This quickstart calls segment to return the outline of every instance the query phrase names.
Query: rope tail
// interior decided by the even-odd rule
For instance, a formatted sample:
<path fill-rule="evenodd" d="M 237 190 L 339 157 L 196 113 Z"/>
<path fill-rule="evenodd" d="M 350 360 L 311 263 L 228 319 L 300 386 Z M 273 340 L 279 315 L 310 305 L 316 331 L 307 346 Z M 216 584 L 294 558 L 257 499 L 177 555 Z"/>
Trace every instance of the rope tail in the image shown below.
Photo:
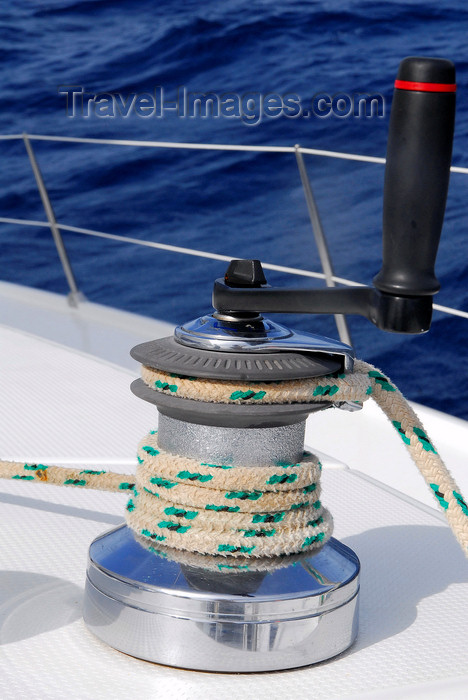
<path fill-rule="evenodd" d="M 60 486 L 87 488 L 112 492 L 120 492 L 132 491 L 135 485 L 135 474 L 128 475 L 102 470 L 83 469 L 10 461 L 0 461 L 0 478 L 4 478 L 27 482 L 36 482 Z"/>
<path fill-rule="evenodd" d="M 355 371 L 366 373 L 369 377 L 371 390 L 369 394 L 385 414 L 402 439 L 412 458 L 439 504 L 454 534 L 466 555 L 468 557 L 468 505 L 461 495 L 461 491 L 427 435 L 422 424 L 417 415 L 408 402 L 395 385 L 377 369 L 371 365 L 362 361 L 356 361 L 355 366 Z"/>

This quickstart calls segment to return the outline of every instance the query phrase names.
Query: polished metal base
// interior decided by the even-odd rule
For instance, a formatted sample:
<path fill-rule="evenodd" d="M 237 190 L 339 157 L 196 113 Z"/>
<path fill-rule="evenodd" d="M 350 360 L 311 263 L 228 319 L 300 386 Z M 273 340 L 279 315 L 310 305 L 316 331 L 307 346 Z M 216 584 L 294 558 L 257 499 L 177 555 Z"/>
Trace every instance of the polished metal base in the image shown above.
<path fill-rule="evenodd" d="M 125 525 L 98 537 L 90 546 L 84 606 L 84 620 L 91 631 L 111 646 L 130 655 L 153 662 L 190 669 L 220 672 L 254 672 L 287 669 L 307 665 L 333 657 L 348 648 L 356 638 L 359 588 L 359 561 L 353 551 L 333 538 L 318 553 L 279 559 L 275 566 L 253 564 L 244 569 L 230 569 L 228 558 L 215 560 L 192 554 L 186 559 L 179 553 L 177 561 L 144 547 Z"/>

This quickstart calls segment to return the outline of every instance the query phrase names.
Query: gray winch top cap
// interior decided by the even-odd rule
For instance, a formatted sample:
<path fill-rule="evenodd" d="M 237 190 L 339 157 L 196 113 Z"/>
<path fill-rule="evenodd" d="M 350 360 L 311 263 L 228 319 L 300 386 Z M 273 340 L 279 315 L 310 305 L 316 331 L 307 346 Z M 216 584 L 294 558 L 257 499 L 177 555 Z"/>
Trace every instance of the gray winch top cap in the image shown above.
<path fill-rule="evenodd" d="M 308 378 L 326 375 L 342 370 L 342 363 L 339 358 L 316 353 L 279 351 L 275 352 L 227 352 L 196 348 L 183 345 L 170 336 L 136 345 L 131 351 L 131 356 L 140 363 L 155 369 L 184 376 L 225 380 L 252 381 L 279 381 Z"/>

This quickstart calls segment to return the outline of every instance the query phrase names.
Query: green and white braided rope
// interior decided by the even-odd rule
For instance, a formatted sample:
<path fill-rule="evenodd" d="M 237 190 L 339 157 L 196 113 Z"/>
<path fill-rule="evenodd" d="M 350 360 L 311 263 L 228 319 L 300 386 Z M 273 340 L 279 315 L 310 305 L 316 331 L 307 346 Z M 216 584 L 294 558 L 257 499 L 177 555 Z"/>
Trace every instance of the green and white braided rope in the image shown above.
<path fill-rule="evenodd" d="M 305 453 L 302 461 L 296 464 L 260 467 L 249 467 L 209 464 L 167 453 L 158 446 L 156 431 L 143 438 L 138 450 L 137 487 L 127 506 L 127 523 L 137 533 L 166 546 L 213 555 L 245 556 L 262 557 L 309 551 L 324 544 L 332 533 L 332 518 L 320 501 L 320 462 L 313 454 Z"/>
<path fill-rule="evenodd" d="M 139 445 L 137 474 L 125 475 L 109 472 L 0 461 L 0 477 L 77 487 L 132 492 L 127 508 L 127 523 L 149 546 L 202 552 L 218 558 L 222 556 L 265 559 L 290 552 L 304 552 L 322 546 L 332 532 L 332 519 L 320 502 L 320 465 L 315 457 L 307 453 L 299 464 L 257 468 L 203 463 L 164 453 L 158 445 L 156 434 L 153 430 Z M 468 556 L 468 507 L 459 489 L 424 430 L 417 416 L 394 384 L 378 370 L 365 362 L 357 361 L 353 373 L 330 375 L 313 379 L 278 382 L 245 382 L 217 381 L 172 375 L 145 367 L 141 368 L 143 379 L 151 388 L 185 398 L 218 403 L 284 403 L 322 401 L 352 401 L 360 403 L 372 397 L 393 424 L 429 486 L 464 551 Z"/>
<path fill-rule="evenodd" d="M 119 492 L 133 491 L 135 484 L 135 474 L 126 475 L 104 470 L 81 469 L 58 466 L 10 461 L 0 461 L 0 478 L 11 479 L 26 482 L 31 482 L 79 488 L 84 488 L 114 492 Z"/>
<path fill-rule="evenodd" d="M 451 528 L 468 557 L 468 506 L 459 488 L 428 437 L 420 420 L 399 390 L 381 371 L 364 361 L 356 360 L 353 373 L 339 373 L 311 379 L 276 382 L 253 382 L 219 381 L 214 383 L 210 380 L 169 374 L 144 366 L 142 368 L 142 378 L 148 386 L 157 391 L 164 391 L 183 398 L 224 403 L 244 404 L 309 402 L 326 400 L 332 402 L 351 401 L 362 403 L 371 397 L 377 403 L 397 431 L 445 515 Z"/>
<path fill-rule="evenodd" d="M 152 389 L 179 397 L 216 403 L 255 404 L 266 403 L 270 404 L 301 403 L 316 401 L 365 401 L 371 393 L 371 383 L 367 372 L 362 367 L 369 367 L 369 371 L 379 372 L 370 365 L 357 361 L 353 374 L 338 373 L 314 378 L 285 381 L 245 382 L 229 380 L 213 380 L 166 373 L 143 365 L 141 371 L 142 380 Z"/>

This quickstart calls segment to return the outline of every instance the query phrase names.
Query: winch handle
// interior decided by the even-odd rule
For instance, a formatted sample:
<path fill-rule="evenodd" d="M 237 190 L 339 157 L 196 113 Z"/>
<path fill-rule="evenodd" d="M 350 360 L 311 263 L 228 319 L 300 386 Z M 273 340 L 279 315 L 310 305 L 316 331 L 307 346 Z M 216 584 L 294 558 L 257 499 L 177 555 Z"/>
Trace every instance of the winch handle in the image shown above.
<path fill-rule="evenodd" d="M 445 209 L 449 181 L 455 114 L 455 67 L 451 61 L 439 58 L 409 57 L 401 62 L 396 80 L 390 119 L 384 187 L 383 216 L 383 267 L 373 280 L 376 288 L 384 293 L 400 296 L 423 296 L 436 294 L 440 287 L 434 269 Z"/>
<path fill-rule="evenodd" d="M 311 289 L 268 288 L 259 260 L 232 260 L 224 279 L 215 280 L 213 292 L 213 306 L 220 313 L 231 316 L 260 312 L 358 314 L 364 316 L 381 329 L 390 332 L 420 334 L 430 329 L 432 315 L 432 296 L 440 287 L 434 269 L 445 209 L 449 178 L 455 114 L 455 68 L 451 61 L 439 58 L 409 57 L 401 62 L 397 76 L 390 121 L 384 189 L 383 224 L 383 266 L 374 279 L 374 287 Z"/>

